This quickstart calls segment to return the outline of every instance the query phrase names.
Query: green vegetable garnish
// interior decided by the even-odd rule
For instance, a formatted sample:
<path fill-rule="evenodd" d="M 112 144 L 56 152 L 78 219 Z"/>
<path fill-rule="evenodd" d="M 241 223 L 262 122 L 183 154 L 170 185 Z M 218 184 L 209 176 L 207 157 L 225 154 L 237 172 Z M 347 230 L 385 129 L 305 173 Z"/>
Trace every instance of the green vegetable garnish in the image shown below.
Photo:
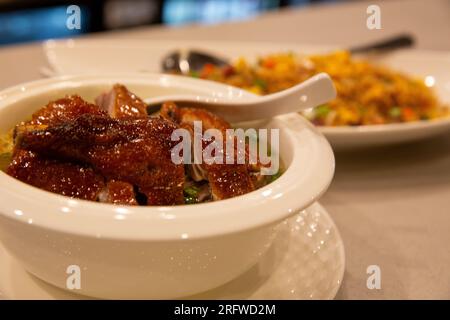
<path fill-rule="evenodd" d="M 186 196 L 184 197 L 185 203 L 186 204 L 194 204 L 198 203 L 197 198 L 192 197 L 188 196 Z"/>
<path fill-rule="evenodd" d="M 0 154 L 0 170 L 4 172 L 9 165 L 12 159 L 12 154 L 10 153 L 4 153 Z"/>
<path fill-rule="evenodd" d="M 254 80 L 254 84 L 259 87 L 263 89 L 263 90 L 267 88 L 267 85 L 265 81 L 261 79 L 258 78 Z"/>
<path fill-rule="evenodd" d="M 329 106 L 326 104 L 318 106 L 314 109 L 314 113 L 316 117 L 321 118 L 325 117 L 331 110 Z"/>
<path fill-rule="evenodd" d="M 278 172 L 273 175 L 271 175 L 269 179 L 269 183 L 273 182 L 279 178 L 282 174 L 281 170 L 278 171 Z"/>
<path fill-rule="evenodd" d="M 200 73 L 196 71 L 191 71 L 190 74 L 191 77 L 198 78 L 200 77 Z"/>
<path fill-rule="evenodd" d="M 198 195 L 199 189 L 194 186 L 189 186 L 191 187 L 187 187 L 183 190 L 185 202 L 187 204 L 193 204 L 198 203 Z"/>
<path fill-rule="evenodd" d="M 392 107 L 389 111 L 389 115 L 393 118 L 397 118 L 401 116 L 401 108 L 399 107 Z"/>
<path fill-rule="evenodd" d="M 192 186 L 188 187 L 184 189 L 184 193 L 191 196 L 197 196 L 199 191 L 195 186 Z"/>

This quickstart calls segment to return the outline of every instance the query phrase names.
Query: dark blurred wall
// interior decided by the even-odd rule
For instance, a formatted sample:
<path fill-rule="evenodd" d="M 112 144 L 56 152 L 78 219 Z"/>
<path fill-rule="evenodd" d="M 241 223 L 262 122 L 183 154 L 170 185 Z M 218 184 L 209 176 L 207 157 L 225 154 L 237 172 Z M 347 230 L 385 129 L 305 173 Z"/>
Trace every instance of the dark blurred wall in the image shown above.
<path fill-rule="evenodd" d="M 0 45 L 54 38 L 73 37 L 81 34 L 123 28 L 155 24 L 181 25 L 191 23 L 213 24 L 228 21 L 248 19 L 269 10 L 276 10 L 281 7 L 307 5 L 321 0 L 129 0 L 73 1 L 51 0 L 44 1 L 26 0 L 0 0 Z M 77 5 L 80 11 L 80 23 L 79 28 L 67 28 L 67 21 L 74 12 L 67 9 L 71 5 Z"/>

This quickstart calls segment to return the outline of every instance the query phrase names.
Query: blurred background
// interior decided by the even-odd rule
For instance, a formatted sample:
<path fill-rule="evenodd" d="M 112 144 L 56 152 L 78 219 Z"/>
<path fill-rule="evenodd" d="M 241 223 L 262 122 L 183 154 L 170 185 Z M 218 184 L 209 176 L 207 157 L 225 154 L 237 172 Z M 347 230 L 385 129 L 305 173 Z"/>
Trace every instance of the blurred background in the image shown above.
<path fill-rule="evenodd" d="M 26 0 L 0 0 L 0 46 L 17 43 L 55 38 L 71 37 L 86 33 L 128 28 L 146 25 L 159 24 L 174 26 L 196 23 L 201 24 L 212 24 L 229 21 L 249 19 L 270 10 L 279 10 L 286 7 L 305 6 L 327 2 L 336 2 L 340 0 L 123 0 L 75 1 L 48 0 L 44 1 Z M 69 15 L 67 11 L 68 5 L 78 5 L 81 10 L 81 29 L 72 29 L 66 28 L 66 22 Z"/>

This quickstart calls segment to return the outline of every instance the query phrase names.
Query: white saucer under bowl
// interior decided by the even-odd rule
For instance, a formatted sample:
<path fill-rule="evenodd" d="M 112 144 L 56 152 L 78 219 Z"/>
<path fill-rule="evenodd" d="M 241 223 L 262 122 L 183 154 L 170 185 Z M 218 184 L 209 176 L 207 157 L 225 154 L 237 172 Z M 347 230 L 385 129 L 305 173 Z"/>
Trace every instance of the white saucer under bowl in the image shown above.
<path fill-rule="evenodd" d="M 342 281 L 345 267 L 345 258 L 343 242 L 335 225 L 325 209 L 319 203 L 315 203 L 308 208 L 284 222 L 282 231 L 271 247 L 258 264 L 236 279 L 216 289 L 191 297 L 187 299 L 334 299 Z M 57 288 L 38 279 L 25 271 L 21 266 L 5 249 L 0 242 L 0 299 L 81 299 L 86 298 Z"/>

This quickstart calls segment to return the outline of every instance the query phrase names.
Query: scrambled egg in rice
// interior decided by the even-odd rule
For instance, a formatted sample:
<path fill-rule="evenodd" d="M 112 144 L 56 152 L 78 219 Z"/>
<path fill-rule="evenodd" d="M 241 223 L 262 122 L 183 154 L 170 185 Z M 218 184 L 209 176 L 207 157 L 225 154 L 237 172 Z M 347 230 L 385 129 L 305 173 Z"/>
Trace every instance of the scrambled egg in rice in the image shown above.
<path fill-rule="evenodd" d="M 0 137 L 0 154 L 12 152 L 13 147 L 12 130 L 10 133 L 6 134 L 1 134 Z"/>
<path fill-rule="evenodd" d="M 11 155 L 13 147 L 12 131 L 11 133 L 0 135 L 0 170 L 5 170 L 6 168 L 9 164 L 11 160 Z"/>
<path fill-rule="evenodd" d="M 191 74 L 193 76 L 225 83 L 248 90 L 256 94 L 263 95 L 283 90 L 303 81 L 317 73 L 324 72 L 328 73 L 335 83 L 338 95 L 336 99 L 326 104 L 304 113 L 312 122 L 318 125 L 334 126 L 383 124 L 433 119 L 449 115 L 449 109 L 440 104 L 432 90 L 426 86 L 423 80 L 414 78 L 364 60 L 353 59 L 347 51 L 338 51 L 333 53 L 325 55 L 302 56 L 290 53 L 271 55 L 260 58 L 255 64 L 251 64 L 243 58 L 236 61 L 231 67 L 219 68 L 212 65 L 206 65 L 200 72 Z"/>

